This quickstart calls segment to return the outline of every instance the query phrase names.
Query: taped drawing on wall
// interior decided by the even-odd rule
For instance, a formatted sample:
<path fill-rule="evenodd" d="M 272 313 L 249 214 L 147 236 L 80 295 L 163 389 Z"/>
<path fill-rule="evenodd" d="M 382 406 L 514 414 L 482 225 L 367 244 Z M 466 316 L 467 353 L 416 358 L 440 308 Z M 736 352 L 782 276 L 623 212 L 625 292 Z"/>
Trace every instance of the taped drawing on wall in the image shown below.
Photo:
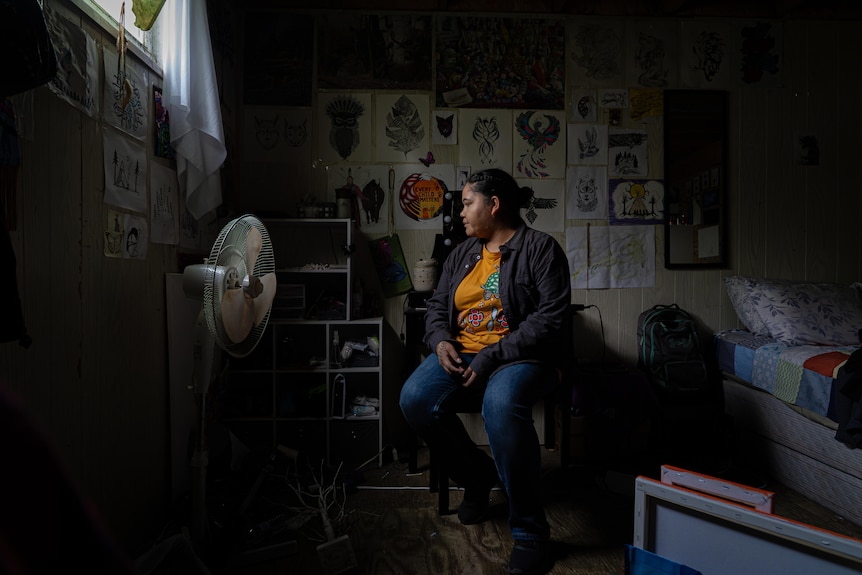
<path fill-rule="evenodd" d="M 543 111 L 514 112 L 515 120 L 514 127 L 516 135 L 513 141 L 513 160 L 515 177 L 540 178 L 563 178 L 565 174 L 566 152 L 566 133 L 565 114 L 549 110 Z"/>
<path fill-rule="evenodd" d="M 595 289 L 652 287 L 655 283 L 655 226 L 591 226 L 571 226 L 566 228 L 566 250 L 572 275 L 571 280 L 571 289 Z"/>

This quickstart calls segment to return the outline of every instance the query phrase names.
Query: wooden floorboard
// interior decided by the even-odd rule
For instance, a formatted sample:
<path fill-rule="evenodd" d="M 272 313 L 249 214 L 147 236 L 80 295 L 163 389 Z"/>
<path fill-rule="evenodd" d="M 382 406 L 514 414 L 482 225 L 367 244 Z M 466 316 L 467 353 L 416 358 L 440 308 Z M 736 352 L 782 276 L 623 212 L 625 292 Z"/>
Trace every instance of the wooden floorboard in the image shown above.
<path fill-rule="evenodd" d="M 345 507 L 351 512 L 349 534 L 359 568 L 351 573 L 372 575 L 475 574 L 505 574 L 512 543 L 506 517 L 505 496 L 498 490 L 492 492 L 493 515 L 491 519 L 479 525 L 465 526 L 460 524 L 455 514 L 440 515 L 437 510 L 437 494 L 428 491 L 428 475 L 421 452 L 418 473 L 411 473 L 406 463 L 394 462 L 383 467 L 371 467 L 342 475 L 352 488 Z M 624 571 L 624 545 L 632 541 L 634 475 L 608 472 L 602 466 L 582 465 L 563 470 L 559 468 L 557 454 L 545 452 L 545 494 L 556 559 L 552 574 L 594 575 L 622 575 Z M 296 550 L 264 561 L 231 559 L 237 566 L 226 568 L 223 563 L 209 562 L 213 572 L 229 575 L 324 574 L 315 548 L 319 542 L 319 524 L 311 520 L 295 533 Z M 778 484 L 753 474 L 737 474 L 732 479 L 744 479 L 750 485 L 775 491 L 776 514 L 848 536 L 862 538 L 862 528 Z M 462 491 L 452 488 L 449 505 L 454 511 L 461 500 Z M 264 497 L 270 504 L 279 496 L 266 493 Z"/>

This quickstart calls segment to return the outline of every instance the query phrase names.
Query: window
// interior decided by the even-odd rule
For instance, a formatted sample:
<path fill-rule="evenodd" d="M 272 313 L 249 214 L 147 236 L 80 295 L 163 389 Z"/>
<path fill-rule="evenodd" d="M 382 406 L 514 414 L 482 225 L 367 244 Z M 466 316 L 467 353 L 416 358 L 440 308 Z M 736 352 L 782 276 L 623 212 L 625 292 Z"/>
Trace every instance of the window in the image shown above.
<path fill-rule="evenodd" d="M 88 16 L 109 33 L 116 37 L 119 27 L 118 23 L 121 13 L 123 3 L 125 2 L 125 25 L 127 45 L 132 52 L 146 63 L 155 69 L 159 68 L 159 18 L 149 31 L 143 31 L 134 25 L 136 18 L 132 10 L 133 0 L 67 0 L 84 12 Z"/>

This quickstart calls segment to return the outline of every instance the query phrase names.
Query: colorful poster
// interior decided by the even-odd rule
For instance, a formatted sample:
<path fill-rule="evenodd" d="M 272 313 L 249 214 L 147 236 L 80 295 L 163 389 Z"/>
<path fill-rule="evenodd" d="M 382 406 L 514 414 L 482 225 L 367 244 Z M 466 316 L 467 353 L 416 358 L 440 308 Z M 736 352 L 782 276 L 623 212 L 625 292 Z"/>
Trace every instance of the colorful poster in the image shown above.
<path fill-rule="evenodd" d="M 444 16 L 437 19 L 436 50 L 436 107 L 468 106 L 472 108 L 537 108 L 557 110 L 565 110 L 565 19 L 532 19 L 521 16 L 509 18 Z"/>
<path fill-rule="evenodd" d="M 393 234 L 369 241 L 370 252 L 379 278 L 382 286 L 384 297 L 391 297 L 409 292 L 413 288 L 398 234 Z"/>
<path fill-rule="evenodd" d="M 445 194 L 454 188 L 455 170 L 453 165 L 439 165 L 435 164 L 427 167 L 421 167 L 406 165 L 396 165 L 394 171 L 394 183 L 395 193 L 393 203 L 395 229 L 443 229 L 443 207 Z"/>

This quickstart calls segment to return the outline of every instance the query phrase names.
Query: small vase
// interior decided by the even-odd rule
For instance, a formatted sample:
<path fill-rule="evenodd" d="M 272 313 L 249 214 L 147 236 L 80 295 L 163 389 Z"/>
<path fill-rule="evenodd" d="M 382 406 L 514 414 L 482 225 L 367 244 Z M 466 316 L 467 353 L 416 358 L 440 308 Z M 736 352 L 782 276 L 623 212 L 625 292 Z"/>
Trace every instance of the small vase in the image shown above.
<path fill-rule="evenodd" d="M 426 260 L 420 259 L 415 265 L 413 271 L 413 286 L 416 291 L 431 291 L 436 287 L 437 275 L 437 261 L 434 257 Z"/>

